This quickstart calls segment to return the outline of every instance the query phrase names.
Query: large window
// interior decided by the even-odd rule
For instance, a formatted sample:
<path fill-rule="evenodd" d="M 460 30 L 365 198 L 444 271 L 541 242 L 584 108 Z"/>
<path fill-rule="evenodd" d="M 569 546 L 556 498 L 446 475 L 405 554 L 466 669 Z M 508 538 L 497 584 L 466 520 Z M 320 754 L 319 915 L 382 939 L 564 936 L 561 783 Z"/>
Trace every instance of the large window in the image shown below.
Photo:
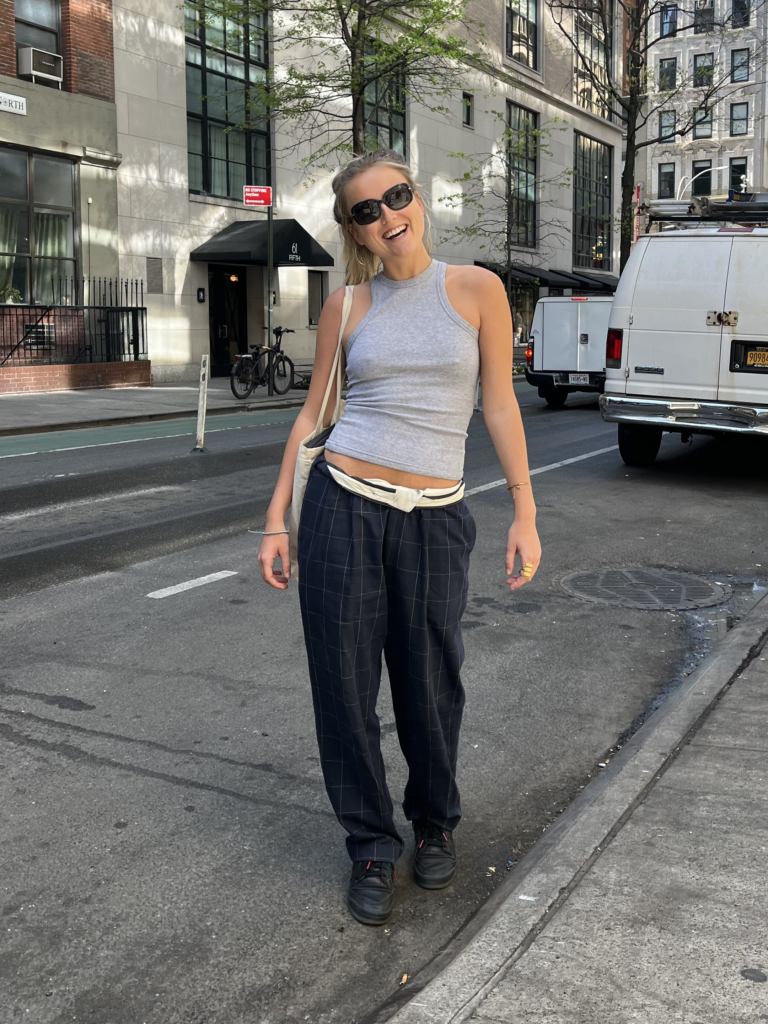
<path fill-rule="evenodd" d="M 15 0 L 15 31 L 17 48 L 21 46 L 33 46 L 52 53 L 61 54 L 60 41 L 60 11 L 59 0 Z"/>
<path fill-rule="evenodd" d="M 668 37 L 675 36 L 677 32 L 678 10 L 677 5 L 667 5 L 662 7 L 660 17 L 660 33 L 661 37 Z"/>
<path fill-rule="evenodd" d="M 610 29 L 607 33 L 601 17 L 598 13 L 579 11 L 575 13 L 575 27 L 577 42 L 574 69 L 574 80 L 578 105 L 600 116 L 608 118 L 610 113 L 607 88 L 611 56 L 610 39 Z"/>
<path fill-rule="evenodd" d="M 508 0 L 506 8 L 506 50 L 507 56 L 529 68 L 537 70 L 537 0 Z"/>
<path fill-rule="evenodd" d="M 658 82 L 659 89 L 663 91 L 667 91 L 675 89 L 677 84 L 677 58 L 662 59 L 659 63 Z"/>
<path fill-rule="evenodd" d="M 692 162 L 692 171 L 691 194 L 694 196 L 709 196 L 712 190 L 711 185 L 711 168 L 712 164 L 711 160 L 702 160 Z"/>
<path fill-rule="evenodd" d="M 702 108 L 694 111 L 693 128 L 693 139 L 704 139 L 712 137 L 713 127 L 713 112 L 711 108 Z"/>
<path fill-rule="evenodd" d="M 267 121 L 257 119 L 247 105 L 252 94 L 248 86 L 264 81 L 267 57 L 265 31 L 260 24 L 241 26 L 232 21 L 210 16 L 203 22 L 196 10 L 187 7 L 185 11 L 186 52 L 188 161 L 190 191 L 243 200 L 243 184 L 269 184 L 269 130 Z"/>
<path fill-rule="evenodd" d="M 748 102 L 730 104 L 730 136 L 740 136 L 748 134 Z"/>
<path fill-rule="evenodd" d="M 746 82 L 749 80 L 750 72 L 749 68 L 750 60 L 750 52 L 748 48 L 731 50 L 731 80 L 733 83 Z"/>
<path fill-rule="evenodd" d="M 750 26 L 750 0 L 733 0 L 732 17 L 732 24 L 733 28 L 742 28 Z"/>
<path fill-rule="evenodd" d="M 53 303 L 73 294 L 76 274 L 74 238 L 74 164 L 68 160 L 0 147 L 0 302 Z"/>
<path fill-rule="evenodd" d="M 391 149 L 400 154 L 405 155 L 406 149 L 405 124 L 405 71 L 378 79 L 366 86 L 364 110 L 367 148 L 371 149 L 380 148 Z"/>
<path fill-rule="evenodd" d="M 537 241 L 536 172 L 536 142 L 537 114 L 508 101 L 507 106 L 507 116 L 509 132 L 508 153 L 510 183 L 509 196 L 509 213 L 511 228 L 511 241 L 514 246 L 534 247 Z"/>
<path fill-rule="evenodd" d="M 710 87 L 713 81 L 714 65 L 714 53 L 694 54 L 693 71 L 693 87 Z"/>
<path fill-rule="evenodd" d="M 743 192 L 747 191 L 747 157 L 740 157 L 738 158 L 731 158 L 729 162 L 729 188 L 739 192 Z"/>
<path fill-rule="evenodd" d="M 675 198 L 675 163 L 665 163 L 659 165 L 658 172 L 658 199 L 668 199 Z"/>
<path fill-rule="evenodd" d="M 714 7 L 711 3 L 701 5 L 697 2 L 694 12 L 694 34 L 708 34 L 714 31 Z"/>
<path fill-rule="evenodd" d="M 611 206 L 611 170 L 612 150 L 609 146 L 580 134 L 575 133 L 574 190 L 573 265 L 577 267 L 610 270 L 612 229 Z"/>
<path fill-rule="evenodd" d="M 674 141 L 676 133 L 676 111 L 662 111 L 659 115 L 659 141 Z"/>

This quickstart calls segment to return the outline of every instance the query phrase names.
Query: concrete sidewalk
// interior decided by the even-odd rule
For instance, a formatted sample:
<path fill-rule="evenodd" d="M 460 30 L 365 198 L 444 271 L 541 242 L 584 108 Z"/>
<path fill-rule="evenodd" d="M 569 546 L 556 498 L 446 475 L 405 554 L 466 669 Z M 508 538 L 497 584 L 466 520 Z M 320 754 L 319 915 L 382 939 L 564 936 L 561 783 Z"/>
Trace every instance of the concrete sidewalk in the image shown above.
<path fill-rule="evenodd" d="M 399 1024 L 456 1024 L 469 1020 L 484 1024 L 668 1024 L 751 1024 L 768 1019 L 768 894 L 765 879 L 768 844 L 768 596 L 762 600 L 621 751 L 521 862 L 479 922 L 444 955 L 442 969 L 393 1016 L 390 1010 L 376 1019 Z"/>
<path fill-rule="evenodd" d="M 0 437 L 56 430 L 168 419 L 197 414 L 198 388 L 195 384 L 136 387 L 0 395 Z M 208 415 L 297 407 L 303 405 L 307 395 L 307 390 L 292 389 L 285 395 L 268 398 L 266 387 L 258 387 L 247 400 L 239 400 L 233 396 L 228 378 L 212 378 L 209 383 L 207 406 Z"/>

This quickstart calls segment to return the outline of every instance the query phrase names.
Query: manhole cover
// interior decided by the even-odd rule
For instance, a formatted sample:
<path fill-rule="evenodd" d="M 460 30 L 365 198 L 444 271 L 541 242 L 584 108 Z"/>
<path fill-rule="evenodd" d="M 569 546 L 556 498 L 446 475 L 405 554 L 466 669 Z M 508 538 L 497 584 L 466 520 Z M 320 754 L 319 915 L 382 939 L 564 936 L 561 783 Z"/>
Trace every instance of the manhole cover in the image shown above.
<path fill-rule="evenodd" d="M 691 574 L 674 570 L 631 567 L 577 572 L 568 575 L 560 582 L 567 592 L 576 597 L 599 603 L 655 610 L 672 609 L 691 609 L 719 604 L 731 597 L 731 589 L 727 584 L 711 582 Z"/>

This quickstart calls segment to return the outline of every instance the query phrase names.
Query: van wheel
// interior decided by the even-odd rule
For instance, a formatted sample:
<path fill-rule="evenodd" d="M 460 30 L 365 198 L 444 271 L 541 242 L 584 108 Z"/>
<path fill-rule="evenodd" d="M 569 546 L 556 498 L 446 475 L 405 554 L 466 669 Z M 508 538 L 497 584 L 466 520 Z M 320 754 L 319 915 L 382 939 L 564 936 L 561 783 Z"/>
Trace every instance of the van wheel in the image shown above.
<path fill-rule="evenodd" d="M 559 389 L 554 386 L 539 386 L 538 391 L 539 397 L 545 400 L 546 404 L 551 408 L 562 408 L 566 401 L 568 392 L 563 389 Z"/>
<path fill-rule="evenodd" d="M 632 466 L 647 466 L 653 463 L 658 453 L 662 437 L 662 429 L 650 426 L 631 424 L 618 424 L 618 445 L 621 457 L 626 464 Z"/>

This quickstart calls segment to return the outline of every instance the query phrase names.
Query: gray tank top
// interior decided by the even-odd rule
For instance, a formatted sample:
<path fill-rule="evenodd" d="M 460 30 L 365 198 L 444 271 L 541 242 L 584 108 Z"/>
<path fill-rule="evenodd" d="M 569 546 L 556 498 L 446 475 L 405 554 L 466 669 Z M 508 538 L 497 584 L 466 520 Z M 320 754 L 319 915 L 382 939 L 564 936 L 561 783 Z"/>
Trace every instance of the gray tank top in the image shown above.
<path fill-rule="evenodd" d="M 446 264 L 433 260 L 429 267 L 414 278 L 395 282 L 378 273 L 371 281 L 371 308 L 347 340 L 346 354 L 349 389 L 344 413 L 326 444 L 328 450 L 382 466 L 431 477 L 458 480 L 463 476 L 467 428 L 473 411 L 479 368 L 478 331 L 460 316 L 449 303 L 445 288 Z"/>

